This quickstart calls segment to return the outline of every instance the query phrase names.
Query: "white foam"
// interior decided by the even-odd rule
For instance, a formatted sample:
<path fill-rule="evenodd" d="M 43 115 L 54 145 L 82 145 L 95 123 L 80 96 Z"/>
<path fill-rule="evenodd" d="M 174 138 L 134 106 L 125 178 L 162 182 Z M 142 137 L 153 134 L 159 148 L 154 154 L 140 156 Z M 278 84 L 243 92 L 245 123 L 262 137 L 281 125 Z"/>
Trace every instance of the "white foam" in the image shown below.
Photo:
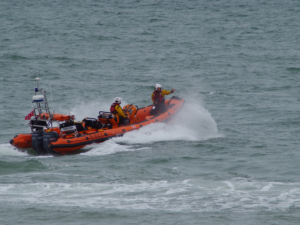
<path fill-rule="evenodd" d="M 141 144 L 157 142 L 166 141 L 199 141 L 208 139 L 213 138 L 222 137 L 223 135 L 219 134 L 216 123 L 213 119 L 208 111 L 200 105 L 186 104 L 180 112 L 173 118 L 171 122 L 167 124 L 163 123 L 156 123 L 143 127 L 138 130 L 127 133 L 122 137 L 115 139 L 116 142 L 120 142 L 128 144 Z"/>
<path fill-rule="evenodd" d="M 218 130 L 217 125 L 210 112 L 206 109 L 200 104 L 192 103 L 188 103 L 186 102 L 182 109 L 175 117 L 170 124 L 174 124 L 190 130 L 194 132 L 196 132 L 195 133 L 199 140 L 203 140 L 213 138 L 223 137 L 223 135 L 218 132 Z"/>
<path fill-rule="evenodd" d="M 270 182 L 269 184 L 265 186 L 260 190 L 263 191 L 269 191 L 273 186 L 272 182 L 271 184 Z"/>
<path fill-rule="evenodd" d="M 111 139 L 109 140 L 99 144 L 93 144 L 85 147 L 85 149 L 93 148 L 91 150 L 81 154 L 92 156 L 101 155 L 115 154 L 113 153 L 121 152 L 134 151 L 146 149 L 147 148 L 132 148 L 131 146 L 125 145 L 121 145 L 117 143 L 116 143 L 114 139 Z"/>
<path fill-rule="evenodd" d="M 18 151 L 16 148 L 9 144 L 0 144 L 0 155 L 3 156 L 23 156 L 28 155 L 27 153 Z"/>
<path fill-rule="evenodd" d="M 234 191 L 235 189 L 234 185 L 230 182 L 228 181 L 224 181 L 225 184 L 229 187 L 231 191 Z"/>
<path fill-rule="evenodd" d="M 164 210 L 178 212 L 218 212 L 229 209 L 232 211 L 249 212 L 250 210 L 259 211 L 280 211 L 289 209 L 291 207 L 300 207 L 300 183 L 259 182 L 255 182 L 247 180 L 213 181 L 197 179 L 191 179 L 182 181 L 144 181 L 128 183 L 72 183 L 54 183 L 0 184 L 0 201 L 12 203 L 25 203 L 38 204 L 50 206 L 58 206 L 90 208 L 98 209 L 102 208 L 125 209 L 141 209 Z M 260 191 L 266 186 L 272 184 L 272 191 Z M 228 183 L 231 188 L 228 189 Z"/>

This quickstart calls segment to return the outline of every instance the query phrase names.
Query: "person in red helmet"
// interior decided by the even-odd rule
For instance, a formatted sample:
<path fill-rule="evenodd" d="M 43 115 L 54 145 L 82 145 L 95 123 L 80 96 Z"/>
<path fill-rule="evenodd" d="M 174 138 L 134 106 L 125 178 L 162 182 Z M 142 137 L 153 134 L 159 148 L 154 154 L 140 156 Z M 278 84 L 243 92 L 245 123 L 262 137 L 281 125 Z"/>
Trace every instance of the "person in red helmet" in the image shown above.
<path fill-rule="evenodd" d="M 162 90 L 162 86 L 160 84 L 156 84 L 154 88 L 155 89 L 151 96 L 152 101 L 153 103 L 153 107 L 150 112 L 151 115 L 156 115 L 159 113 L 163 113 L 165 110 L 165 101 L 164 96 L 167 95 L 171 94 L 171 93 L 175 92 L 175 89 L 172 88 L 172 90 Z"/>
<path fill-rule="evenodd" d="M 124 113 L 120 105 L 121 103 L 121 99 L 120 97 L 116 97 L 115 100 L 116 101 L 112 104 L 110 109 L 111 113 L 119 116 L 119 124 L 123 124 L 124 125 L 129 123 L 129 119 L 127 117 Z"/>

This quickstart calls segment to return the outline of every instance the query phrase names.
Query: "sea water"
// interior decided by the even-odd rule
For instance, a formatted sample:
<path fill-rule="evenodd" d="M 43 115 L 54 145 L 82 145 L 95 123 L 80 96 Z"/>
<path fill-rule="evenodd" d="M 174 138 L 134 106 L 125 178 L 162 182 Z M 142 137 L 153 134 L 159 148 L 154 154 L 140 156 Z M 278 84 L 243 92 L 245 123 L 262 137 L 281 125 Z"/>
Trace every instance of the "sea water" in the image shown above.
<path fill-rule="evenodd" d="M 241 0 L 137 1 L 99 1 L 95 0 L 79 1 L 15 1 L 1 0 L 0 8 L 0 224 L 222 224 L 300 224 L 299 133 L 299 75 L 300 1 L 245 1 Z M 99 111 L 108 111 L 115 97 L 122 97 L 122 105 L 131 104 L 143 107 L 151 104 L 151 94 L 156 83 L 161 84 L 166 90 L 177 89 L 169 98 L 175 95 L 185 99 L 185 107 L 168 123 L 156 123 L 99 144 L 87 145 L 81 154 L 58 157 L 48 156 L 37 156 L 28 151 L 19 151 L 8 143 L 17 134 L 31 132 L 24 118 L 32 109 L 31 99 L 34 92 L 36 76 L 41 78 L 41 87 L 46 89 L 50 108 L 57 113 L 73 113 L 79 122 L 85 117 L 96 118 Z"/>

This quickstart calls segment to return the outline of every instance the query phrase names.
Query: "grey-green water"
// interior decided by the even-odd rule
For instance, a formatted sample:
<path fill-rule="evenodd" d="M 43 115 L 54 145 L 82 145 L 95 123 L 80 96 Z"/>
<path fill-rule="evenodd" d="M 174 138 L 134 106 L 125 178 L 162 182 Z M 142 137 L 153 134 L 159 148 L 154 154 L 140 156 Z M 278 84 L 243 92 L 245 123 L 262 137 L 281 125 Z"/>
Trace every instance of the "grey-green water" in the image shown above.
<path fill-rule="evenodd" d="M 0 6 L 0 224 L 254 224 L 300 224 L 299 135 L 299 79 L 300 1 L 271 1 L 209 0 L 173 1 L 11 1 L 1 0 Z M 58 157 L 38 156 L 15 150 L 8 142 L 16 134 L 30 132 L 24 117 L 31 111 L 31 100 L 37 76 L 42 78 L 42 85 L 48 92 L 51 107 L 58 113 L 74 113 L 79 121 L 86 116 L 96 117 L 99 110 L 107 110 L 116 96 L 123 97 L 123 104 L 132 103 L 142 107 L 151 103 L 150 97 L 155 83 L 161 83 L 165 89 L 176 88 L 175 94 L 187 100 L 184 108 L 171 124 L 155 124 L 100 144 L 86 147 L 87 152 L 77 155 Z M 51 87 L 54 105 L 52 105 L 49 83 Z"/>

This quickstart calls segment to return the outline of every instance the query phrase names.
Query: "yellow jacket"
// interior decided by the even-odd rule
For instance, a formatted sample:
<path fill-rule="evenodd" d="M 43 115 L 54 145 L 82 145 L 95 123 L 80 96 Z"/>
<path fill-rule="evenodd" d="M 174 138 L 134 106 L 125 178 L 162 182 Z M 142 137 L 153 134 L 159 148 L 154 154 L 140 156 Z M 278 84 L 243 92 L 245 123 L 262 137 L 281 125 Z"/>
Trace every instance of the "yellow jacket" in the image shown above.
<path fill-rule="evenodd" d="M 121 109 L 120 105 L 116 105 L 115 108 L 116 111 L 118 115 L 123 117 L 126 118 L 126 116 L 123 112 L 122 107 Z"/>
<path fill-rule="evenodd" d="M 172 93 L 172 91 L 164 90 L 161 91 L 161 96 L 164 98 L 165 95 L 168 95 Z M 151 96 L 151 97 L 153 104 L 155 100 L 154 97 L 155 97 L 154 92 L 153 92 Z"/>

